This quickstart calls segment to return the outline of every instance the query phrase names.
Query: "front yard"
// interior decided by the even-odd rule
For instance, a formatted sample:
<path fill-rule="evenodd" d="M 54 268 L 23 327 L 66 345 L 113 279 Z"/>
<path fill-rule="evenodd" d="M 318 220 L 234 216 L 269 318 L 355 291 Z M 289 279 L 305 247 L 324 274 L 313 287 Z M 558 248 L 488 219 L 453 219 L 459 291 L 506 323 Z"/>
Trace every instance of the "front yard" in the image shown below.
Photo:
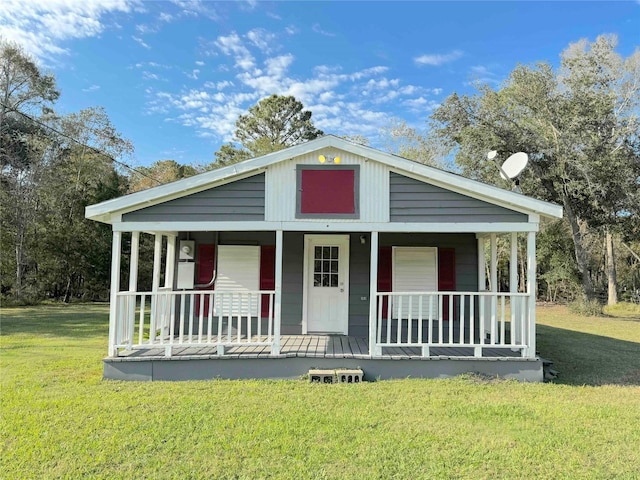
<path fill-rule="evenodd" d="M 539 307 L 538 349 L 543 357 L 554 360 L 561 377 L 554 384 L 525 384 L 485 379 L 470 375 L 448 380 L 405 380 L 358 384 L 321 385 L 297 381 L 212 381 L 169 383 L 102 382 L 102 358 L 106 354 L 108 311 L 106 304 L 3 309 L 0 342 L 0 477 L 9 479 L 36 478 L 299 478 L 409 478 L 637 478 L 640 450 L 640 315 L 623 318 L 590 318 L 574 316 L 564 307 Z"/>

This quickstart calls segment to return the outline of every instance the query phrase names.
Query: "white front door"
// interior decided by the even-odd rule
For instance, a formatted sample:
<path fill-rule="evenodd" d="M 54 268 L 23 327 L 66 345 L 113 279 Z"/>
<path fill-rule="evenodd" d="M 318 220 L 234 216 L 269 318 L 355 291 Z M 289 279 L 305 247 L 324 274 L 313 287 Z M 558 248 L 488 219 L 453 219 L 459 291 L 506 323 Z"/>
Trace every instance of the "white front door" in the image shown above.
<path fill-rule="evenodd" d="M 305 237 L 304 302 L 303 333 L 327 333 L 348 334 L 349 264 L 349 235 L 306 235 Z"/>

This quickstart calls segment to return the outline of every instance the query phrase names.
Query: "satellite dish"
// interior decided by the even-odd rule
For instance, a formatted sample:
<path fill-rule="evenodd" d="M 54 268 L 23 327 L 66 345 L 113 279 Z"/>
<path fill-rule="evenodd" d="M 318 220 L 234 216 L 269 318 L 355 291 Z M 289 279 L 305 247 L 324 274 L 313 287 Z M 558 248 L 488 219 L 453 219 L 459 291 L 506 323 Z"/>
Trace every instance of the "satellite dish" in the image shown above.
<path fill-rule="evenodd" d="M 518 152 L 508 157 L 505 161 L 501 167 L 501 171 L 500 174 L 503 179 L 512 179 L 517 178 L 527 165 L 528 163 L 528 155 L 523 152 Z M 489 156 L 492 152 L 489 152 Z"/>
<path fill-rule="evenodd" d="M 489 160 L 493 160 L 497 155 L 498 152 L 494 150 L 488 152 L 487 157 Z"/>

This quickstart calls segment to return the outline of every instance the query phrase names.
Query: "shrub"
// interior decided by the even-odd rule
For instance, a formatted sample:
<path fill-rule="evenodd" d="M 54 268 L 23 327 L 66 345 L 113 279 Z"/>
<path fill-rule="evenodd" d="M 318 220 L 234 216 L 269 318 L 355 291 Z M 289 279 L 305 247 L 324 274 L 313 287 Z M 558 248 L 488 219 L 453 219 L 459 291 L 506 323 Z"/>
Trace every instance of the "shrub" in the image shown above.
<path fill-rule="evenodd" d="M 603 316 L 603 305 L 596 299 L 589 300 L 584 298 L 580 298 L 572 302 L 568 306 L 570 311 L 575 314 L 579 315 L 588 316 Z"/>

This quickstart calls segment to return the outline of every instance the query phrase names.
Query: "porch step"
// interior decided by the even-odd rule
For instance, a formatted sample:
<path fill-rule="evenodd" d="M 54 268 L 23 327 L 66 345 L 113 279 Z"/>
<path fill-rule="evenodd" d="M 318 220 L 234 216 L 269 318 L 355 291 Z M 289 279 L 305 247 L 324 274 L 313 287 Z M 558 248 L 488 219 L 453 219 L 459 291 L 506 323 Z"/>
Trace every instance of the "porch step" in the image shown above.
<path fill-rule="evenodd" d="M 309 383 L 362 383 L 363 379 L 363 373 L 362 369 L 312 369 L 308 371 Z"/>

